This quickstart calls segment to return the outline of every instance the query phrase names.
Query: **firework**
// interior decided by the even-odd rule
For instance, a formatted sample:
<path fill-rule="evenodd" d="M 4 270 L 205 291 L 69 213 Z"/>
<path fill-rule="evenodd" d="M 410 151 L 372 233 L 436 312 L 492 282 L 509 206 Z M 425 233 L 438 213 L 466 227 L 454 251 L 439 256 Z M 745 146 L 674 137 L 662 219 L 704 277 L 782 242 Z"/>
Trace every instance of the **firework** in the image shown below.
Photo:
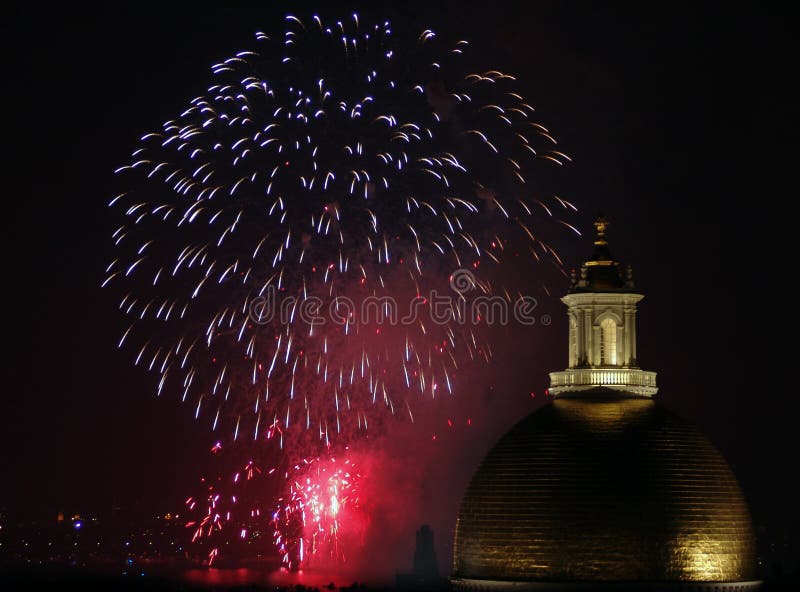
<path fill-rule="evenodd" d="M 142 138 L 129 163 L 119 169 L 131 189 L 111 200 L 124 222 L 113 234 L 117 254 L 103 283 L 121 291 L 119 307 L 130 320 L 119 343 L 132 351 L 136 363 L 158 373 L 158 393 L 172 387 L 217 429 L 225 421 L 234 437 L 246 433 L 255 439 L 295 424 L 314 429 L 322 441 L 341 429 L 343 408 L 365 429 L 374 406 L 406 411 L 410 390 L 434 396 L 440 387 L 450 391 L 458 355 L 487 356 L 474 336 L 462 340 L 453 326 L 430 332 L 422 320 L 399 331 L 394 345 L 355 313 L 332 326 L 317 328 L 302 311 L 311 303 L 328 312 L 341 296 L 364 298 L 400 293 L 423 294 L 445 270 L 499 262 L 512 239 L 522 237 L 533 260 L 558 255 L 536 236 L 537 217 L 572 208 L 563 200 L 538 196 L 531 182 L 537 165 L 568 160 L 518 91 L 513 76 L 497 71 L 474 73 L 465 67 L 468 42 L 444 43 L 429 29 L 410 43 L 394 40 L 389 22 L 367 26 L 354 17 L 330 23 L 287 16 L 284 34 L 257 33 L 254 50 L 240 52 L 213 67 L 215 83 L 176 117 Z M 285 317 L 254 323 L 252 303 L 280 299 Z"/>
<path fill-rule="evenodd" d="M 271 530 L 274 544 L 284 565 L 291 570 L 304 566 L 336 565 L 348 562 L 348 554 L 362 548 L 368 519 L 359 506 L 359 484 L 363 477 L 357 464 L 351 457 L 349 448 L 345 447 L 341 456 L 330 456 L 305 458 L 280 472 L 275 466 L 264 471 L 252 461 L 248 461 L 225 481 L 215 484 L 204 482 L 206 490 L 202 497 L 189 497 L 185 502 L 187 512 L 199 516 L 185 524 L 192 531 L 192 543 L 203 542 L 208 547 L 207 562 L 210 567 L 219 556 L 219 541 L 239 539 L 246 544 L 255 542 L 254 537 Z M 273 508 L 265 511 L 261 506 L 271 497 L 264 492 L 273 489 L 276 478 L 287 485 L 279 488 L 286 492 L 278 496 Z"/>
<path fill-rule="evenodd" d="M 327 562 L 335 564 L 346 563 L 348 559 L 347 552 L 363 547 L 364 524 L 365 518 L 360 511 L 358 485 L 362 477 L 356 464 L 346 457 L 342 459 L 316 457 L 294 467 L 294 475 L 289 476 L 288 495 L 279 499 L 272 517 L 274 528 L 274 541 L 284 565 L 294 570 L 301 565 L 312 566 Z"/>
<path fill-rule="evenodd" d="M 199 548 L 206 547 L 208 566 L 212 566 L 219 556 L 219 544 L 239 543 L 245 550 L 247 546 L 258 542 L 262 532 L 269 532 L 269 506 L 263 511 L 264 499 L 269 500 L 284 488 L 275 484 L 280 479 L 283 483 L 290 473 L 286 471 L 281 475 L 275 466 L 263 470 L 254 460 L 248 460 L 231 474 L 215 478 L 205 477 L 201 479 L 202 491 L 185 499 L 186 512 L 191 517 L 185 525 L 191 531 L 191 542 Z M 215 456 L 222 451 L 222 444 L 218 441 L 211 449 Z M 259 549 L 263 551 L 263 545 L 258 545 Z"/>
<path fill-rule="evenodd" d="M 118 307 L 126 319 L 119 343 L 138 365 L 157 374 L 157 393 L 173 391 L 224 440 L 247 440 L 289 449 L 290 464 L 331 451 L 398 414 L 412 418 L 418 400 L 453 393 L 460 363 L 489 359 L 492 351 L 476 327 L 465 323 L 454 305 L 448 322 L 433 322 L 428 295 L 436 290 L 451 294 L 451 271 L 468 268 L 474 275 L 469 287 L 515 299 L 515 287 L 491 280 L 507 259 L 560 262 L 556 251 L 543 237 L 543 226 L 573 228 L 561 218 L 576 209 L 567 201 L 544 191 L 538 183 L 541 171 L 569 161 L 520 92 L 514 76 L 497 70 L 473 71 L 468 41 L 443 41 L 430 29 L 412 37 L 395 34 L 388 22 L 366 23 L 354 16 L 335 21 L 287 16 L 282 33 L 257 33 L 254 46 L 213 65 L 213 83 L 183 111 L 140 140 L 128 163 L 118 169 L 125 190 L 110 201 L 121 222 L 113 234 L 115 253 L 102 284 L 118 294 Z M 290 489 L 282 519 L 291 520 L 314 506 L 298 488 Z M 209 515 L 194 525 L 198 533 L 211 532 L 223 522 L 211 501 Z M 392 318 L 387 298 L 416 313 L 406 323 Z M 337 522 L 328 504 L 318 520 Z M 318 537 L 310 543 L 318 549 L 329 544 Z"/>

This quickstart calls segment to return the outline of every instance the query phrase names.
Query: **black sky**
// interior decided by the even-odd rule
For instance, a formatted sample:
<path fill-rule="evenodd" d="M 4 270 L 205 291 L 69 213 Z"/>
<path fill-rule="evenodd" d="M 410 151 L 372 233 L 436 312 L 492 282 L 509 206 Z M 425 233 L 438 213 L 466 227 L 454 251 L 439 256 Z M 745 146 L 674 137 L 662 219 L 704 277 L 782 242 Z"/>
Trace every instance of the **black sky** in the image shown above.
<path fill-rule="evenodd" d="M 790 181 L 796 167 L 791 150 L 797 134 L 786 91 L 796 72 L 790 68 L 788 23 L 764 7 L 703 4 L 632 4 L 528 2 L 521 8 L 494 1 L 491 6 L 420 3 L 373 6 L 368 11 L 407 26 L 456 32 L 487 49 L 487 59 L 518 75 L 539 113 L 575 161 L 562 193 L 580 206 L 583 231 L 600 208 L 612 219 L 611 240 L 616 256 L 633 265 L 639 287 L 647 294 L 640 313 L 640 350 L 643 367 L 658 371 L 662 402 L 698 424 L 732 464 L 751 502 L 757 521 L 771 532 L 798 528 L 798 512 L 785 475 L 796 472 L 796 384 L 790 381 L 798 347 L 781 344 L 796 330 L 793 290 L 796 186 Z M 6 225 L 6 378 L 0 415 L 3 441 L 0 510 L 28 514 L 135 504 L 146 510 L 161 509 L 180 497 L 199 470 L 192 460 L 207 453 L 208 435 L 174 398 L 154 399 L 150 378 L 139 373 L 115 349 L 118 325 L 114 305 L 97 286 L 111 253 L 112 221 L 104 206 L 117 189 L 112 171 L 125 160 L 139 135 L 157 126 L 207 87 L 210 64 L 249 43 L 254 30 L 281 26 L 285 4 L 219 3 L 219 9 L 144 4 L 49 8 L 31 3 L 6 12 L 3 19 L 3 196 Z M 557 321 L 535 361 L 519 370 L 541 392 L 547 372 L 566 364 L 566 334 Z M 588 243 L 576 241 L 561 255 L 575 265 L 588 254 Z M 543 305 L 559 319 L 562 305 L 555 300 Z M 473 455 L 478 457 L 490 442 L 475 441 Z"/>

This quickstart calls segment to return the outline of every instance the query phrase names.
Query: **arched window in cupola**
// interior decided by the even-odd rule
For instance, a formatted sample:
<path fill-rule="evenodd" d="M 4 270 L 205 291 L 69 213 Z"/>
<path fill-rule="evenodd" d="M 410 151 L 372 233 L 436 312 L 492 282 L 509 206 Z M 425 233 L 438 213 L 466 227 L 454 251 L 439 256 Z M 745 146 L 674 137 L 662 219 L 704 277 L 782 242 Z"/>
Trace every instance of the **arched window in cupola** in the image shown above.
<path fill-rule="evenodd" d="M 600 356 L 602 365 L 617 365 L 617 323 L 611 318 L 606 318 L 601 323 L 600 330 Z"/>

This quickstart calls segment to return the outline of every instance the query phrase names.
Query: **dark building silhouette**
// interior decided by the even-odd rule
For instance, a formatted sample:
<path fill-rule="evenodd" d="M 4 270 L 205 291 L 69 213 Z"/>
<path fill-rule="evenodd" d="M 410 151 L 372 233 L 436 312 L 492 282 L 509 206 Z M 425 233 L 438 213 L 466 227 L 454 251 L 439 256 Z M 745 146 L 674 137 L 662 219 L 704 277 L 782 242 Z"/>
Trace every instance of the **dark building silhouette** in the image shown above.
<path fill-rule="evenodd" d="M 414 554 L 413 567 L 413 573 L 421 576 L 430 577 L 438 577 L 439 574 L 434 544 L 434 534 L 429 525 L 422 525 L 416 534 L 416 546 Z"/>
<path fill-rule="evenodd" d="M 436 557 L 434 541 L 434 533 L 429 525 L 422 525 L 416 533 L 416 545 L 413 558 L 413 568 L 411 573 L 398 573 L 396 577 L 397 588 L 413 590 L 432 590 L 442 588 L 447 585 L 447 580 L 439 576 L 438 566 Z"/>

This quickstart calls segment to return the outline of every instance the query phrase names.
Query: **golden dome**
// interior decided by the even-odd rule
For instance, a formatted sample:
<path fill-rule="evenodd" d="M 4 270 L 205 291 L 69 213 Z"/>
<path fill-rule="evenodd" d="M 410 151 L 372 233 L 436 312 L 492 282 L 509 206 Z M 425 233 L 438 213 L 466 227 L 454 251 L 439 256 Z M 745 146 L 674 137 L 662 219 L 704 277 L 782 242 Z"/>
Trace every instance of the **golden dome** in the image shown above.
<path fill-rule="evenodd" d="M 755 545 L 748 508 L 732 472 L 719 453 L 695 427 L 648 399 L 607 396 L 600 398 L 559 398 L 520 422 L 499 441 L 479 466 L 465 494 L 457 521 L 454 552 L 454 583 L 461 587 L 482 588 L 481 581 L 496 589 L 501 582 L 631 581 L 666 582 L 742 582 L 754 579 Z"/>

